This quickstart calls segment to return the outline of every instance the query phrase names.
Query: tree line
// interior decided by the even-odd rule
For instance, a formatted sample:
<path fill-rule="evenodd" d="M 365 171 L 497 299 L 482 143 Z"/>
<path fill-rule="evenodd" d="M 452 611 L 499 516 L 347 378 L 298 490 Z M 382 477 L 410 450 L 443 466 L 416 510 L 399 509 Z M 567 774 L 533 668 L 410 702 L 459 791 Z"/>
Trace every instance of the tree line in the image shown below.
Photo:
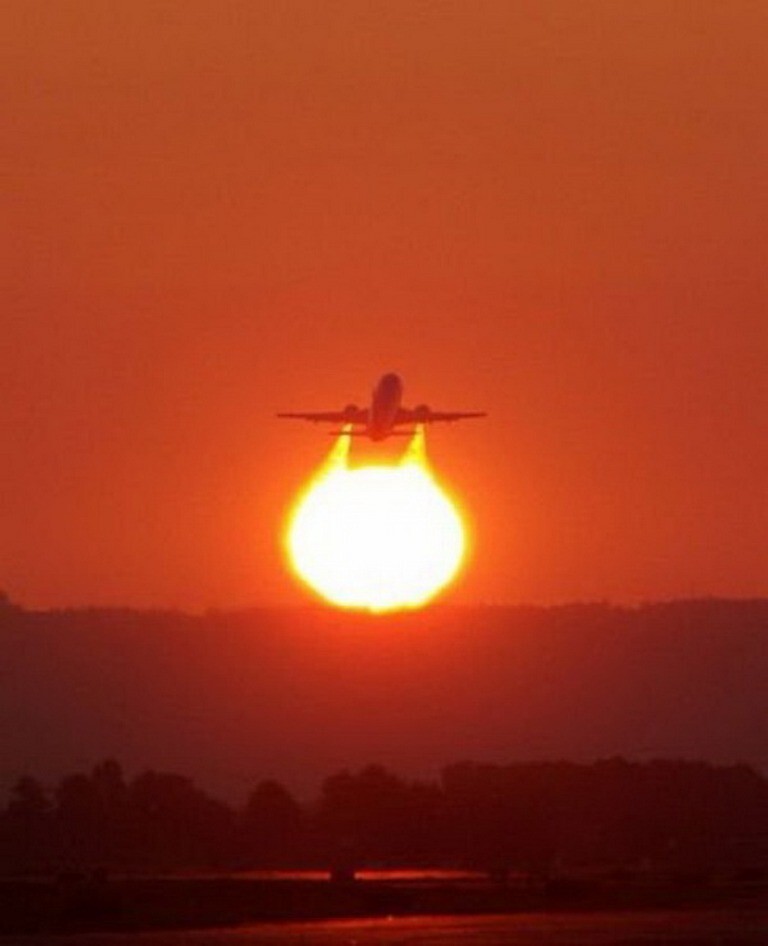
<path fill-rule="evenodd" d="M 659 760 L 641 763 L 616 758 L 585 764 L 561 761 L 497 765 L 463 762 L 447 766 L 435 781 L 407 780 L 377 765 L 331 775 L 322 783 L 318 798 L 302 804 L 279 781 L 265 780 L 254 787 L 243 806 L 236 807 L 210 796 L 182 774 L 146 771 L 129 780 L 116 760 L 101 761 L 91 771 L 67 775 L 50 791 L 30 775 L 16 781 L 0 814 L 0 866 L 4 873 L 110 870 L 145 871 L 393 867 L 446 867 L 545 875 L 555 870 L 581 867 L 702 869 L 735 864 L 768 865 L 768 781 L 747 765 L 719 766 L 701 762 Z"/>

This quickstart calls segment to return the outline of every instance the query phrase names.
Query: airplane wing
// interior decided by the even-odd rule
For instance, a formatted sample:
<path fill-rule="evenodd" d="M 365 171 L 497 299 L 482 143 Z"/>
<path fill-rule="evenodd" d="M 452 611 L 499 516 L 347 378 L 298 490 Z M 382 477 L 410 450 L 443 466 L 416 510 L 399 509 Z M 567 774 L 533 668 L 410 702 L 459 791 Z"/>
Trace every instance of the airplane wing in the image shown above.
<path fill-rule="evenodd" d="M 366 424 L 368 420 L 368 411 L 365 409 L 348 409 L 341 411 L 317 412 L 283 412 L 276 415 L 279 418 L 297 419 L 320 423 L 355 424 Z"/>
<path fill-rule="evenodd" d="M 453 422 L 464 419 L 478 418 L 487 416 L 486 412 L 456 412 L 434 411 L 428 408 L 418 408 L 412 409 L 402 408 L 397 413 L 396 424 L 407 423 L 422 423 L 445 422 Z"/>

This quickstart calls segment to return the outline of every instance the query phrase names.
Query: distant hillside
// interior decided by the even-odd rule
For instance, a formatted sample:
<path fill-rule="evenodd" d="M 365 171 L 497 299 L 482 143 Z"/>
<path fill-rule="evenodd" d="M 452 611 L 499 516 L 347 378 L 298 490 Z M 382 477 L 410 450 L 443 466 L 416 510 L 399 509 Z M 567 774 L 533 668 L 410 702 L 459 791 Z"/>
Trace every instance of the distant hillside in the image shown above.
<path fill-rule="evenodd" d="M 303 795 L 314 794 L 319 778 L 344 766 L 359 767 L 373 760 L 408 775 L 433 775 L 448 758 L 500 762 L 564 758 L 583 761 L 619 755 L 640 758 L 700 758 L 715 762 L 743 761 L 768 770 L 768 600 L 669 602 L 628 609 L 599 604 L 546 608 L 431 609 L 411 615 L 377 618 L 324 610 L 259 610 L 194 617 L 179 613 L 100 610 L 33 612 L 0 605 L 0 717 L 4 722 L 1 788 L 26 771 L 49 780 L 108 756 L 118 756 L 129 769 L 149 766 L 191 774 L 204 787 L 238 802 L 258 778 L 275 776 Z"/>

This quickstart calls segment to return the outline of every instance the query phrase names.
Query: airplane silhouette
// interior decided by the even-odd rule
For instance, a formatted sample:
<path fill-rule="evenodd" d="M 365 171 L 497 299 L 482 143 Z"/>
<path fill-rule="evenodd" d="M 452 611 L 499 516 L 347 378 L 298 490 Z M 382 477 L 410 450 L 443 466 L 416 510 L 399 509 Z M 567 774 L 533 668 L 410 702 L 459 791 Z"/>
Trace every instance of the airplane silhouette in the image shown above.
<path fill-rule="evenodd" d="M 485 412 L 454 412 L 434 411 L 424 404 L 409 409 L 401 406 L 403 383 L 397 374 L 389 373 L 382 376 L 373 390 L 369 408 L 360 408 L 354 404 L 350 404 L 340 411 L 316 412 L 298 412 L 278 413 L 277 417 L 356 426 L 363 430 L 339 430 L 332 433 L 370 437 L 372 441 L 381 441 L 392 435 L 411 435 L 413 430 L 397 430 L 401 425 L 426 424 L 438 422 L 453 422 L 458 420 L 486 416 Z"/>

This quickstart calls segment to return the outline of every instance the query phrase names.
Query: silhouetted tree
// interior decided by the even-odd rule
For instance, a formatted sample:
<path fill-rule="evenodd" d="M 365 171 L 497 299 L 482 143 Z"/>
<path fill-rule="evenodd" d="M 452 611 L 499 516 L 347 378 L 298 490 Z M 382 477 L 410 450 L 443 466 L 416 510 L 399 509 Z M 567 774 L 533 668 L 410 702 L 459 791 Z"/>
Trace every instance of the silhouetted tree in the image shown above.
<path fill-rule="evenodd" d="M 419 784 L 411 785 L 379 766 L 370 765 L 356 775 L 343 771 L 327 779 L 323 783 L 317 817 L 320 826 L 337 860 L 350 862 L 358 866 L 366 864 L 410 864 L 420 861 L 435 848 L 434 827 L 437 823 L 439 796 L 437 789 Z"/>
<path fill-rule="evenodd" d="M 9 801 L 3 819 L 3 836 L 5 859 L 14 871 L 21 872 L 43 869 L 51 856 L 51 803 L 42 785 L 33 777 L 25 776 L 19 779 L 11 789 Z"/>
<path fill-rule="evenodd" d="M 128 791 L 135 814 L 136 831 L 144 857 L 149 863 L 167 868 L 184 867 L 210 867 L 221 866 L 231 861 L 233 840 L 235 835 L 234 816 L 228 806 L 212 798 L 194 786 L 192 780 L 177 774 L 147 771 L 135 779 Z"/>
<path fill-rule="evenodd" d="M 134 858 L 133 841 L 135 822 L 126 785 L 120 765 L 115 760 L 105 760 L 94 767 L 90 776 L 80 773 L 69 776 L 62 780 L 56 791 L 56 818 L 61 856 L 65 864 L 82 867 L 128 865 Z"/>
<path fill-rule="evenodd" d="M 55 869 L 134 868 L 153 870 L 320 866 L 350 869 L 366 866 L 465 866 L 502 873 L 513 867 L 541 877 L 557 866 L 652 867 L 682 872 L 703 871 L 744 861 L 745 850 L 759 855 L 761 838 L 768 842 L 768 781 L 747 765 L 717 766 L 702 762 L 658 760 L 641 764 L 614 757 L 588 765 L 564 762 L 494 765 L 465 762 L 446 767 L 439 785 L 405 780 L 375 764 L 354 773 L 342 770 L 324 781 L 318 801 L 304 810 L 282 784 L 269 779 L 258 784 L 239 813 L 197 788 L 191 779 L 174 773 L 144 772 L 128 784 L 115 760 L 102 761 L 91 772 L 68 775 L 56 787 L 53 804 L 36 778 L 19 778 L 0 817 L 0 864 L 6 871 L 19 872 Z"/>
<path fill-rule="evenodd" d="M 535 766 L 507 767 L 462 763 L 444 769 L 442 776 L 448 822 L 447 827 L 455 859 L 463 865 L 497 872 L 514 867 L 545 872 L 552 857 L 551 844 L 553 809 L 545 775 Z"/>
<path fill-rule="evenodd" d="M 242 819 L 245 862 L 255 866 L 275 868 L 295 866 L 304 857 L 303 848 L 306 844 L 306 826 L 303 811 L 294 798 L 281 783 L 271 780 L 261 781 L 248 798 Z"/>
<path fill-rule="evenodd" d="M 56 819 L 58 823 L 61 855 L 64 863 L 68 868 L 94 865 L 102 860 L 99 829 L 100 819 L 93 786 L 88 776 L 82 773 L 77 773 L 63 778 L 55 791 L 56 807 Z"/>

